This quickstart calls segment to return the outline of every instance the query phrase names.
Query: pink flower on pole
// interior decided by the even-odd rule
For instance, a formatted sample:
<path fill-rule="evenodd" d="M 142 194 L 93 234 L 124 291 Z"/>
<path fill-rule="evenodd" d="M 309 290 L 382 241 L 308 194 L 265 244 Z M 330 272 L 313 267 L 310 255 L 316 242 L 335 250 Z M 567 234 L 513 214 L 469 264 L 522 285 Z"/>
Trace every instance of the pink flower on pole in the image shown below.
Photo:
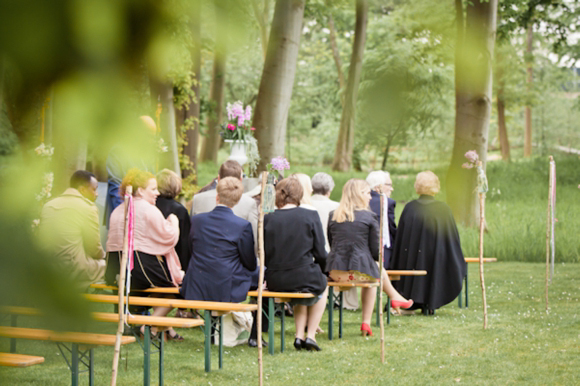
<path fill-rule="evenodd" d="M 256 129 L 253 127 L 250 128 L 251 131 L 255 131 Z"/>
<path fill-rule="evenodd" d="M 471 151 L 467 151 L 464 156 L 470 162 L 474 164 L 479 158 L 477 152 L 474 150 L 469 150 Z"/>

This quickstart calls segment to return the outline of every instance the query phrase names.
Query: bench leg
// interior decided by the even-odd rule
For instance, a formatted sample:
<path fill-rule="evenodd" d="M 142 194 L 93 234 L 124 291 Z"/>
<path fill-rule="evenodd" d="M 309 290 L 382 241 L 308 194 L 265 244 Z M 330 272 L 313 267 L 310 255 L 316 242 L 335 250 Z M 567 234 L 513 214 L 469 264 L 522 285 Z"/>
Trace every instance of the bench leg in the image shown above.
<path fill-rule="evenodd" d="M 74 343 L 72 344 L 71 355 L 71 385 L 74 386 L 78 386 L 79 380 L 79 355 L 78 344 Z"/>
<path fill-rule="evenodd" d="M 285 307 L 284 303 L 282 303 L 281 322 L 281 352 L 284 352 L 285 342 Z"/>
<path fill-rule="evenodd" d="M 333 340 L 333 318 L 334 296 L 334 287 L 330 286 L 328 292 L 328 306 L 327 304 L 328 310 L 328 338 L 329 340 Z"/>
<path fill-rule="evenodd" d="M 212 324 L 211 315 L 210 311 L 206 310 L 204 312 L 204 322 L 205 320 L 204 329 L 205 340 L 204 345 L 205 367 L 206 372 L 211 372 L 211 328 Z"/>
<path fill-rule="evenodd" d="M 269 327 L 268 331 L 269 339 L 269 352 L 272 356 L 274 353 L 274 328 L 275 320 L 274 322 L 275 314 L 275 305 L 274 298 L 268 298 L 269 305 L 268 314 L 268 319 Z M 260 333 L 262 332 L 257 332 Z"/>
<path fill-rule="evenodd" d="M 164 347 L 165 335 L 165 331 L 162 331 L 159 337 L 159 386 L 163 386 L 163 380 L 164 376 L 163 372 L 164 368 Z"/>
<path fill-rule="evenodd" d="M 150 326 L 144 326 L 144 341 L 143 345 L 144 361 L 144 382 L 143 380 L 145 386 L 150 386 L 150 365 L 151 345 Z"/>
<path fill-rule="evenodd" d="M 465 307 L 468 308 L 468 273 L 468 266 L 466 270 L 465 283 Z"/>
<path fill-rule="evenodd" d="M 88 368 L 89 374 L 89 386 L 94 386 L 94 348 L 91 347 L 89 350 L 89 359 L 88 364 L 89 370 Z"/>
<path fill-rule="evenodd" d="M 219 369 L 223 369 L 223 337 L 224 333 L 223 328 L 223 315 L 219 317 L 218 321 L 219 325 Z"/>
<path fill-rule="evenodd" d="M 339 338 L 342 339 L 343 333 L 343 315 L 344 291 L 341 291 L 339 294 Z"/>
<path fill-rule="evenodd" d="M 15 353 L 16 351 L 16 339 L 14 338 L 10 338 L 10 353 Z M 11 327 L 17 327 L 17 315 L 12 315 L 11 318 Z"/>

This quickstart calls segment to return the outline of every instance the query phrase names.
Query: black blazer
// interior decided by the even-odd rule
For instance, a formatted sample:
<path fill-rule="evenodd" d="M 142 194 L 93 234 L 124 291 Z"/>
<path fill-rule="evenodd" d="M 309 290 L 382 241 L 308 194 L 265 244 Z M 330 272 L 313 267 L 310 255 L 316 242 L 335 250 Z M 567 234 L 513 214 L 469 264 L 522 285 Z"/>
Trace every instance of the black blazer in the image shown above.
<path fill-rule="evenodd" d="M 264 221 L 264 240 L 266 272 L 265 276 L 269 290 L 280 292 L 303 292 L 318 295 L 323 293 L 327 285 L 327 280 L 324 274 L 327 255 L 325 248 L 325 239 L 318 211 L 298 207 L 289 209 L 279 209 L 265 216 Z"/>
<path fill-rule="evenodd" d="M 166 219 L 171 214 L 175 214 L 179 221 L 180 236 L 176 245 L 175 250 L 178 255 L 183 271 L 187 272 L 188 265 L 191 257 L 191 249 L 188 240 L 191 227 L 191 220 L 188 211 L 183 205 L 171 198 L 160 196 L 157 198 L 156 205 Z"/>

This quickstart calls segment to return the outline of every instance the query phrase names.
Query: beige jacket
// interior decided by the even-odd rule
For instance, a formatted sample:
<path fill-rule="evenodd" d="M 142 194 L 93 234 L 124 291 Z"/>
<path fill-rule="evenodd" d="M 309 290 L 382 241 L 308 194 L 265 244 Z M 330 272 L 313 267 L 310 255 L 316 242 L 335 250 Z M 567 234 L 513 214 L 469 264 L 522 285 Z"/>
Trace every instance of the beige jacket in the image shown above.
<path fill-rule="evenodd" d="M 73 279 L 78 282 L 80 286 L 85 287 L 103 277 L 106 267 L 105 254 L 100 241 L 98 210 L 95 204 L 81 195 L 79 191 L 73 188 L 69 188 L 60 196 L 46 203 L 42 209 L 39 230 L 39 235 L 43 248 L 53 255 L 66 271 L 69 271 Z"/>

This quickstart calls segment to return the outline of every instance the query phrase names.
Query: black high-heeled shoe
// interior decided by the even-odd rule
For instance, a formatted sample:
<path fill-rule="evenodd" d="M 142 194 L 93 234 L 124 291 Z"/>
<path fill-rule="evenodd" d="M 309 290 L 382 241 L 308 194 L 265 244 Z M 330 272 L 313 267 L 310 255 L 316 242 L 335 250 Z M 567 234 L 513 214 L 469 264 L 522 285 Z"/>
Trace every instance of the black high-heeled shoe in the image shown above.
<path fill-rule="evenodd" d="M 306 350 L 311 351 L 321 351 L 321 348 L 317 345 L 316 341 L 313 340 L 309 338 L 307 338 L 304 340 L 304 344 L 303 346 Z"/>
<path fill-rule="evenodd" d="M 304 340 L 300 339 L 301 338 L 296 338 L 294 342 L 294 346 L 296 350 L 301 350 L 304 346 L 305 348 L 304 344 L 305 344 Z"/>

